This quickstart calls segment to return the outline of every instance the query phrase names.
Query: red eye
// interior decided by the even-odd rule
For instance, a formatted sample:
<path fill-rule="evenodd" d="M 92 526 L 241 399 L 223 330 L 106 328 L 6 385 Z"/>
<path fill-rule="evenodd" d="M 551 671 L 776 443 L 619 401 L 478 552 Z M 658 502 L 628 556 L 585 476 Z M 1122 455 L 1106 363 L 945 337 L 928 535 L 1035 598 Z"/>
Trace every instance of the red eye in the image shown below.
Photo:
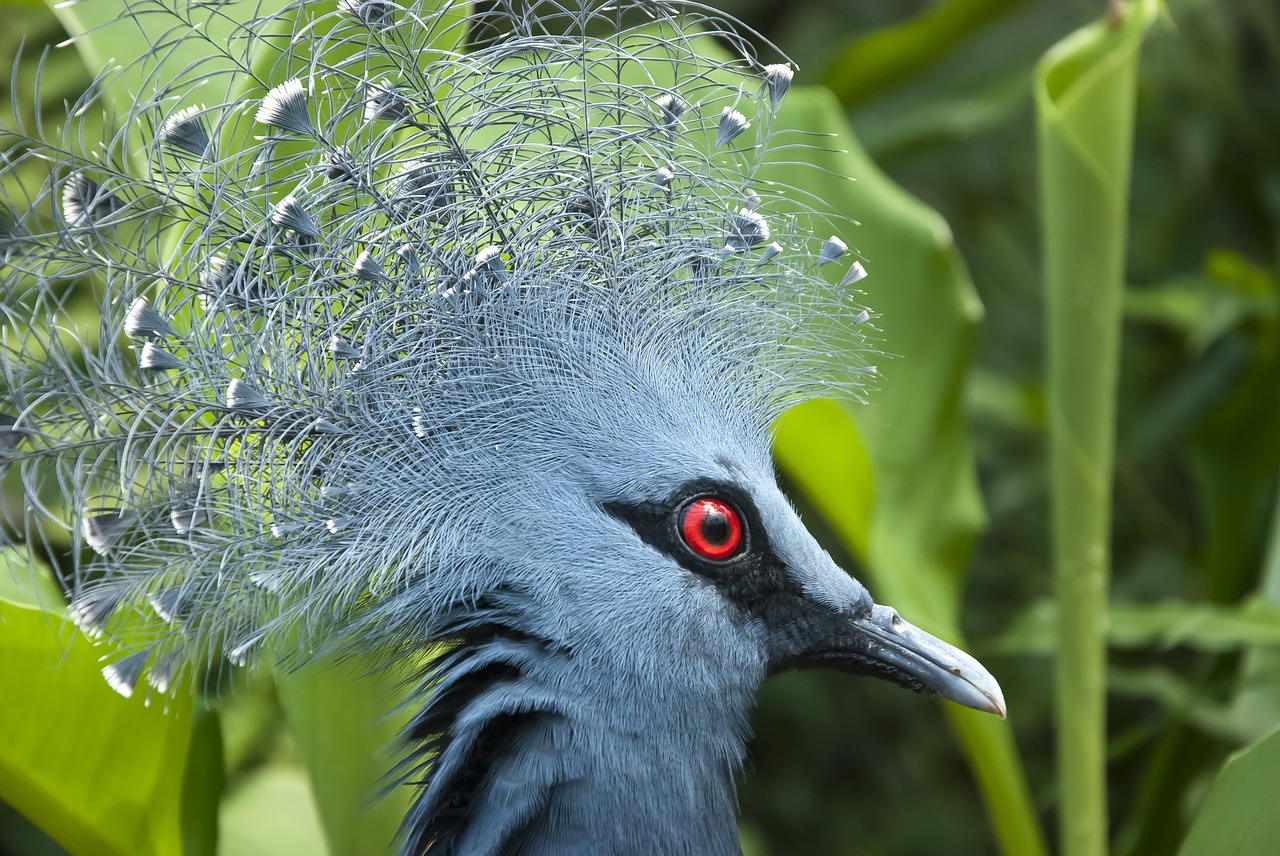
<path fill-rule="evenodd" d="M 679 523 L 682 536 L 689 548 L 698 556 L 711 561 L 720 561 L 733 557 L 742 547 L 742 524 L 738 512 L 725 501 L 712 497 L 703 497 L 690 502 L 682 511 Z"/>

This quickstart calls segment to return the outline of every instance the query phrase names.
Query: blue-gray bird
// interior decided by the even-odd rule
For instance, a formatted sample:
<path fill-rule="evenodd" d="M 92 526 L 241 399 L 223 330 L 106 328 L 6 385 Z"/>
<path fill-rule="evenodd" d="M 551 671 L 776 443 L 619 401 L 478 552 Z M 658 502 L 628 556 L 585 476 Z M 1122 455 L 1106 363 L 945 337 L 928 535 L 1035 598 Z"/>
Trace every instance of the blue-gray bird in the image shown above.
<path fill-rule="evenodd" d="M 435 652 L 421 682 L 400 774 L 419 788 L 400 837 L 404 854 L 737 854 L 735 792 L 756 691 L 771 673 L 821 666 L 882 678 L 1004 716 L 1000 687 L 973 658 L 907 624 L 831 561 L 774 482 L 769 428 L 789 405 L 820 394 L 858 394 L 867 367 L 831 367 L 820 333 L 836 320 L 854 334 L 868 314 L 850 301 L 863 270 L 839 238 L 805 232 L 811 203 L 754 177 L 765 162 L 804 159 L 803 140 L 773 126 L 793 76 L 788 64 L 762 64 L 732 24 L 693 2 L 493 4 L 471 18 L 433 3 L 310 0 L 239 27 L 225 27 L 222 4 L 198 4 L 164 0 L 135 7 L 156 48 L 129 68 L 135 96 L 118 123 L 101 117 L 99 85 L 57 138 L 14 127 L 3 166 L 9 196 L 2 236 L 5 394 L 0 466 L 20 466 L 30 501 L 20 526 L 34 543 L 62 531 L 92 549 L 92 561 L 77 563 L 70 610 L 83 631 L 112 638 L 120 651 L 104 671 L 118 692 L 181 692 L 212 667 L 354 649 L 391 660 Z M 64 282 L 89 275 L 102 285 L 101 324 L 88 330 L 66 309 Z M 39 165 L 49 178 L 25 195 L 16 190 Z"/>

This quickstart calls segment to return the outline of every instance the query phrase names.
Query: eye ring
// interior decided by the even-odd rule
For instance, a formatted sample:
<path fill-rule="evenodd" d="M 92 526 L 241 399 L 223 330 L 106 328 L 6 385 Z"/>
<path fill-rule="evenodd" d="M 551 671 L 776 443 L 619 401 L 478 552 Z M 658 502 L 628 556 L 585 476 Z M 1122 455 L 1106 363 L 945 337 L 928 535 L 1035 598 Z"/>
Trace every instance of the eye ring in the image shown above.
<path fill-rule="evenodd" d="M 714 496 L 702 496 L 689 501 L 679 513 L 678 528 L 685 544 L 695 556 L 709 561 L 720 562 L 732 558 L 741 552 L 744 542 L 744 529 L 741 515 L 735 507 L 726 501 Z"/>

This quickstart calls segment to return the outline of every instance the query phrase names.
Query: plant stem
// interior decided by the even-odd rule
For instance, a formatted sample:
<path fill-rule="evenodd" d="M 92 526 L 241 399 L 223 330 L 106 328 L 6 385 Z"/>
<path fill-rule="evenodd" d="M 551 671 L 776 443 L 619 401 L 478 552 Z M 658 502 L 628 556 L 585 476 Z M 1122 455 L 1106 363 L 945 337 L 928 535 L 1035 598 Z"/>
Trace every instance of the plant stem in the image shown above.
<path fill-rule="evenodd" d="M 1139 3 L 1118 21 L 1103 21 L 1074 33 L 1047 53 L 1036 73 L 1040 158 L 1041 212 L 1044 231 L 1048 351 L 1047 368 L 1054 580 L 1060 618 L 1056 648 L 1055 695 L 1059 773 L 1061 849 L 1065 856 L 1100 856 L 1107 852 L 1108 832 L 1106 770 L 1106 674 L 1111 500 L 1127 210 L 1137 52 L 1157 4 L 1152 0 Z"/>

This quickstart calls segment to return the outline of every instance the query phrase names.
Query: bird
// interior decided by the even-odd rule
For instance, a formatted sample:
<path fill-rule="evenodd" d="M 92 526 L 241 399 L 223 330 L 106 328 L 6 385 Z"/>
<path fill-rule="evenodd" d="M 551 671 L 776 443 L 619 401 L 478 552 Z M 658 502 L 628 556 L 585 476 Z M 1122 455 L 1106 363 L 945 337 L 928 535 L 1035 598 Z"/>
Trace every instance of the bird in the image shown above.
<path fill-rule="evenodd" d="M 759 60 L 747 28 L 698 3 L 644 0 L 484 4 L 468 15 L 447 4 L 406 0 L 300 0 L 214 35 L 224 6 L 165 0 L 130 6 L 137 18 L 167 16 L 149 54 L 127 66 L 137 86 L 117 119 L 104 108 L 109 76 L 73 106 L 66 131 L 11 126 L 1 171 L 10 178 L 42 170 L 42 183 L 7 193 L 0 230 L 0 313 L 12 330 L 3 343 L 0 468 L 19 467 L 28 504 L 10 528 L 31 542 L 70 540 L 69 614 L 84 633 L 114 646 L 103 676 L 120 694 L 188 692 L 209 674 L 262 661 L 305 662 L 321 653 L 358 651 L 386 662 L 420 662 L 394 776 L 415 789 L 397 844 L 402 854 L 740 854 L 736 799 L 757 691 L 771 674 L 814 667 L 879 678 L 1005 717 L 1001 687 L 982 664 L 879 603 L 817 543 L 776 481 L 770 431 L 788 407 L 819 396 L 863 396 L 870 366 L 833 366 L 824 338 L 835 325 L 858 337 L 869 316 L 852 288 L 867 273 L 843 240 L 808 228 L 819 202 L 758 177 L 771 156 L 802 161 L 805 144 L 774 122 L 794 78 L 790 63 Z M 72 316 L 65 282 L 94 279 L 100 316 L 90 325 Z"/>

